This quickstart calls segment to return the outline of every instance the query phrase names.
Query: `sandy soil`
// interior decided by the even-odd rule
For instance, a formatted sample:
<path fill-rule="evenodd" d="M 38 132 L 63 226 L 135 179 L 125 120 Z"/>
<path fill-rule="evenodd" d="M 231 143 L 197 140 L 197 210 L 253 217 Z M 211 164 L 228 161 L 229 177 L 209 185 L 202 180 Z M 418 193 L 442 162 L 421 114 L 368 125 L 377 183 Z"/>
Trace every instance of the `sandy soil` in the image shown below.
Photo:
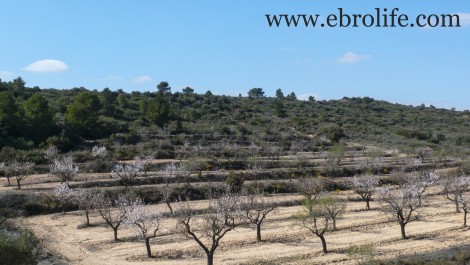
<path fill-rule="evenodd" d="M 401 240 L 399 226 L 380 210 L 380 205 L 372 203 L 372 211 L 364 211 L 365 204 L 361 202 L 349 202 L 346 213 L 338 222 L 338 231 L 330 232 L 325 235 L 330 253 L 326 255 L 321 253 L 321 244 L 319 239 L 293 223 L 291 216 L 300 210 L 300 206 L 282 207 L 269 216 L 263 226 L 264 243 L 257 243 L 255 229 L 248 227 L 243 227 L 229 233 L 222 239 L 222 243 L 215 255 L 215 264 L 356 264 L 355 260 L 350 260 L 345 251 L 350 245 L 373 244 L 377 252 L 377 257 L 383 259 L 412 254 L 421 254 L 457 246 L 470 246 L 470 230 L 462 228 L 463 214 L 456 214 L 451 203 L 439 195 L 433 195 L 421 211 L 419 221 L 408 224 L 407 232 L 411 239 Z M 129 264 L 206 264 L 205 256 L 194 240 L 186 238 L 177 232 L 174 220 L 165 218 L 159 237 L 152 241 L 152 250 L 156 258 L 147 259 L 143 241 L 137 236 L 139 232 L 132 227 L 122 227 L 119 231 L 120 242 L 112 242 L 113 232 L 96 213 L 92 215 L 92 222 L 96 226 L 87 228 L 77 228 L 85 222 L 85 216 L 80 211 L 64 214 L 55 214 L 31 217 L 23 220 L 44 242 L 47 248 L 69 264 L 108 264 L 112 265 Z M 275 200 L 288 201 L 300 198 L 294 195 L 278 195 Z M 341 192 L 340 197 L 345 198 L 356 197 L 350 192 Z M 166 207 L 162 205 L 150 206 L 157 211 L 167 211 Z M 205 201 L 197 202 L 199 208 L 207 205 Z"/>

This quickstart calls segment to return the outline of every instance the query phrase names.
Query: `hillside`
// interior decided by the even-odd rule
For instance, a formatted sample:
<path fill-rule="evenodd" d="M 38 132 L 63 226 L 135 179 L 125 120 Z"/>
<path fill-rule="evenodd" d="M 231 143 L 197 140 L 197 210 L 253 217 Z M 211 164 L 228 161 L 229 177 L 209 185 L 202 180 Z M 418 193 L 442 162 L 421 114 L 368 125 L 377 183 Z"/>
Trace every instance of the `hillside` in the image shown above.
<path fill-rule="evenodd" d="M 370 98 L 344 98 L 340 100 L 316 100 L 312 98 L 308 101 L 296 100 L 294 92 L 285 97 L 280 89 L 275 98 L 265 97 L 262 89 L 251 89 L 248 97 L 214 96 L 209 90 L 204 94 L 195 94 L 189 86 L 181 92 L 172 92 L 168 83 L 162 81 L 154 92 L 137 92 L 127 93 L 121 90 L 113 91 L 106 89 L 100 92 L 79 88 L 68 90 L 29 88 L 20 77 L 11 82 L 0 82 L 0 147 L 10 147 L 27 150 L 55 145 L 63 151 L 78 150 L 91 147 L 98 142 L 112 148 L 130 146 L 144 150 L 158 146 L 160 158 L 175 158 L 175 147 L 188 142 L 205 146 L 222 142 L 248 146 L 251 142 L 261 146 L 278 146 L 284 153 L 295 147 L 301 151 L 313 151 L 342 142 L 358 145 L 373 145 L 388 148 L 398 148 L 401 152 L 410 153 L 418 147 L 428 147 L 441 155 L 463 156 L 470 145 L 470 137 L 467 132 L 470 125 L 470 112 L 443 109 L 421 106 L 415 107 L 396 104 Z M 138 151 L 129 150 L 122 158 L 131 157 Z"/>

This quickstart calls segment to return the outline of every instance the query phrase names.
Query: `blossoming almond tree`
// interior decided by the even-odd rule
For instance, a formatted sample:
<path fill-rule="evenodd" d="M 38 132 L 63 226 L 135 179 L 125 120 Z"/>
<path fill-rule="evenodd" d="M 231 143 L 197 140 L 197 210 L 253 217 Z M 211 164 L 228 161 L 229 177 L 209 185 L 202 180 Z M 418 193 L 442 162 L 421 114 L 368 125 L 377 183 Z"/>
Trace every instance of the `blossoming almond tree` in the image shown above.
<path fill-rule="evenodd" d="M 470 178 L 465 176 L 448 176 L 442 180 L 442 184 L 443 190 L 444 193 L 446 198 L 451 201 L 455 204 L 455 207 L 456 213 L 460 213 L 460 200 L 462 196 L 462 194 L 470 188 Z"/>
<path fill-rule="evenodd" d="M 147 155 L 138 156 L 133 159 L 137 162 L 134 163 L 138 163 L 144 175 L 144 177 L 147 177 L 147 174 L 151 167 L 156 155 L 155 153 L 151 153 Z"/>
<path fill-rule="evenodd" d="M 94 146 L 92 149 L 91 154 L 93 157 L 97 157 L 102 158 L 106 156 L 108 152 L 105 146 Z"/>
<path fill-rule="evenodd" d="M 62 204 L 63 210 L 64 215 L 68 205 L 72 202 L 75 196 L 75 190 L 71 189 L 67 183 L 63 182 L 53 190 L 53 196 Z"/>
<path fill-rule="evenodd" d="M 117 199 L 114 200 L 110 198 L 103 193 L 99 193 L 94 197 L 95 204 L 97 209 L 101 216 L 109 226 L 113 229 L 114 235 L 114 240 L 118 242 L 118 230 L 122 223 L 123 223 L 130 205 L 130 200 L 124 195 L 119 195 Z"/>
<path fill-rule="evenodd" d="M 467 216 L 470 211 L 470 195 L 468 194 L 462 194 L 459 199 L 459 202 L 464 213 L 464 221 L 463 226 L 464 228 L 467 227 Z"/>
<path fill-rule="evenodd" d="M 61 183 L 65 183 L 68 187 L 69 186 L 69 182 L 74 179 L 77 175 L 79 171 L 79 170 L 78 166 L 74 163 L 73 158 L 72 156 L 65 156 L 63 157 L 54 159 L 52 164 L 50 168 L 49 174 L 54 176 L 60 179 Z"/>
<path fill-rule="evenodd" d="M 30 162 L 15 162 L 11 164 L 9 164 L 6 168 L 6 173 L 9 177 L 14 176 L 16 180 L 18 189 L 21 189 L 21 181 L 25 179 L 30 175 L 32 174 L 34 167 L 34 163 Z"/>
<path fill-rule="evenodd" d="M 3 162 L 1 162 L 0 165 L 0 173 L 1 175 L 6 177 L 8 182 L 8 186 L 10 186 L 11 185 L 10 180 L 10 176 L 7 174 L 6 169 L 7 167 L 5 163 Z"/>
<path fill-rule="evenodd" d="M 303 203 L 304 209 L 295 215 L 294 218 L 295 223 L 301 227 L 306 229 L 316 236 L 320 238 L 322 245 L 322 250 L 324 254 L 328 254 L 327 243 L 325 238 L 325 234 L 328 230 L 330 226 L 331 220 L 331 216 L 328 212 L 325 206 L 326 206 L 321 198 L 322 195 L 320 195 L 314 200 L 304 200 Z"/>
<path fill-rule="evenodd" d="M 140 174 L 143 168 L 141 163 L 135 162 L 137 163 L 127 164 L 119 164 L 115 165 L 111 173 L 112 177 L 118 179 L 126 188 L 134 182 L 135 180 Z"/>
<path fill-rule="evenodd" d="M 351 183 L 352 190 L 362 198 L 362 200 L 366 202 L 366 206 L 367 210 L 370 210 L 370 201 L 372 201 L 372 195 L 375 193 L 376 189 L 379 185 L 380 180 L 379 180 L 378 176 L 373 175 L 369 174 L 364 174 L 366 175 L 356 176 L 354 177 Z"/>
<path fill-rule="evenodd" d="M 162 197 L 162 199 L 165 203 L 169 209 L 171 214 L 173 214 L 173 209 L 171 205 L 173 193 L 173 188 L 170 184 L 170 182 L 174 182 L 173 179 L 178 177 L 178 172 L 182 169 L 181 164 L 177 164 L 173 163 L 172 164 L 166 165 L 163 171 L 165 175 L 165 184 L 160 188 L 159 193 Z"/>
<path fill-rule="evenodd" d="M 84 189 L 78 189 L 74 194 L 74 198 L 73 198 L 75 202 L 78 206 L 80 210 L 84 211 L 86 218 L 86 226 L 90 226 L 90 220 L 89 215 L 93 210 L 95 207 L 95 194 L 92 192 L 88 190 Z"/>
<path fill-rule="evenodd" d="M 189 201 L 179 202 L 179 209 L 174 213 L 178 226 L 185 235 L 195 240 L 199 246 L 203 249 L 206 254 L 208 265 L 213 265 L 214 254 L 219 245 L 222 238 L 229 232 L 235 229 L 241 223 L 240 219 L 239 196 L 232 193 L 231 194 L 228 187 L 223 194 L 213 195 L 209 202 L 209 206 L 201 212 L 194 209 L 192 204 Z"/>
<path fill-rule="evenodd" d="M 262 242 L 261 231 L 261 227 L 263 222 L 269 213 L 276 209 L 276 205 L 272 202 L 272 198 L 264 197 L 261 191 L 257 190 L 251 190 L 249 191 L 245 191 L 241 199 L 241 209 L 243 217 L 248 220 L 249 223 L 256 226 L 257 236 L 257 242 Z"/>
<path fill-rule="evenodd" d="M 422 201 L 423 197 L 419 195 L 419 190 L 416 186 L 412 185 L 406 185 L 406 184 L 393 191 L 391 188 L 379 188 L 377 191 L 378 201 L 381 203 L 382 207 L 381 209 L 392 216 L 395 221 L 400 224 L 402 239 L 408 239 L 405 229 L 406 225 L 409 223 L 417 220 L 417 211 L 422 205 Z"/>
<path fill-rule="evenodd" d="M 125 224 L 135 225 L 139 230 L 141 236 L 145 241 L 146 248 L 148 257 L 152 257 L 152 255 L 150 243 L 150 239 L 157 237 L 158 230 L 159 232 L 162 215 L 160 212 L 152 213 L 149 208 L 140 197 L 135 200 L 130 202 L 127 212 L 125 220 Z"/>

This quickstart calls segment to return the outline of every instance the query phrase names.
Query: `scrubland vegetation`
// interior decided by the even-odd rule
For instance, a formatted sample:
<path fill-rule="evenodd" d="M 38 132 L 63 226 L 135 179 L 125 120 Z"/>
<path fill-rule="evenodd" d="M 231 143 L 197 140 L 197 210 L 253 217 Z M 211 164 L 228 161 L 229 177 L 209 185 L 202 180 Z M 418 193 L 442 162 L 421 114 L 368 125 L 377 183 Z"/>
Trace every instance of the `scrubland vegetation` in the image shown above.
<path fill-rule="evenodd" d="M 274 99 L 265 97 L 262 88 L 249 89 L 247 97 L 215 96 L 209 91 L 201 96 L 188 87 L 173 94 L 168 83 L 161 81 L 155 92 L 89 91 L 83 88 L 64 90 L 30 88 L 19 78 L 11 82 L 0 82 L 0 174 L 4 183 L 0 190 L 0 253 L 5 264 L 32 264 L 55 257 L 62 262 L 72 264 L 324 264 L 417 264 L 435 262 L 463 264 L 469 263 L 470 235 L 467 226 L 467 215 L 470 209 L 470 163 L 467 158 L 470 142 L 468 132 L 470 113 L 422 106 L 412 107 L 366 98 L 346 98 L 331 101 L 297 100 L 294 93 L 285 96 L 279 88 Z"/>

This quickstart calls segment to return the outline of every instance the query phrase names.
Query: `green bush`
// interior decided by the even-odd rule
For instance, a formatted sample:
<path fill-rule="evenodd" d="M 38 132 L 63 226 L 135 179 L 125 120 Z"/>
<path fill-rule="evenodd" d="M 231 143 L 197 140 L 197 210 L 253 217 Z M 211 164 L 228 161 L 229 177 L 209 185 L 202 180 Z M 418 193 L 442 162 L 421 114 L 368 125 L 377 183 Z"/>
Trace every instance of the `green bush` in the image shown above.
<path fill-rule="evenodd" d="M 243 176 L 236 174 L 232 171 L 231 170 L 225 181 L 227 185 L 228 184 L 229 185 L 232 192 L 239 193 L 241 190 L 243 186 L 244 180 Z"/>
<path fill-rule="evenodd" d="M 22 265 L 37 264 L 39 255 L 38 246 L 39 241 L 30 230 L 22 230 L 18 231 L 12 230 L 2 230 L 0 233 L 0 258 L 1 264 L 6 265 Z"/>

